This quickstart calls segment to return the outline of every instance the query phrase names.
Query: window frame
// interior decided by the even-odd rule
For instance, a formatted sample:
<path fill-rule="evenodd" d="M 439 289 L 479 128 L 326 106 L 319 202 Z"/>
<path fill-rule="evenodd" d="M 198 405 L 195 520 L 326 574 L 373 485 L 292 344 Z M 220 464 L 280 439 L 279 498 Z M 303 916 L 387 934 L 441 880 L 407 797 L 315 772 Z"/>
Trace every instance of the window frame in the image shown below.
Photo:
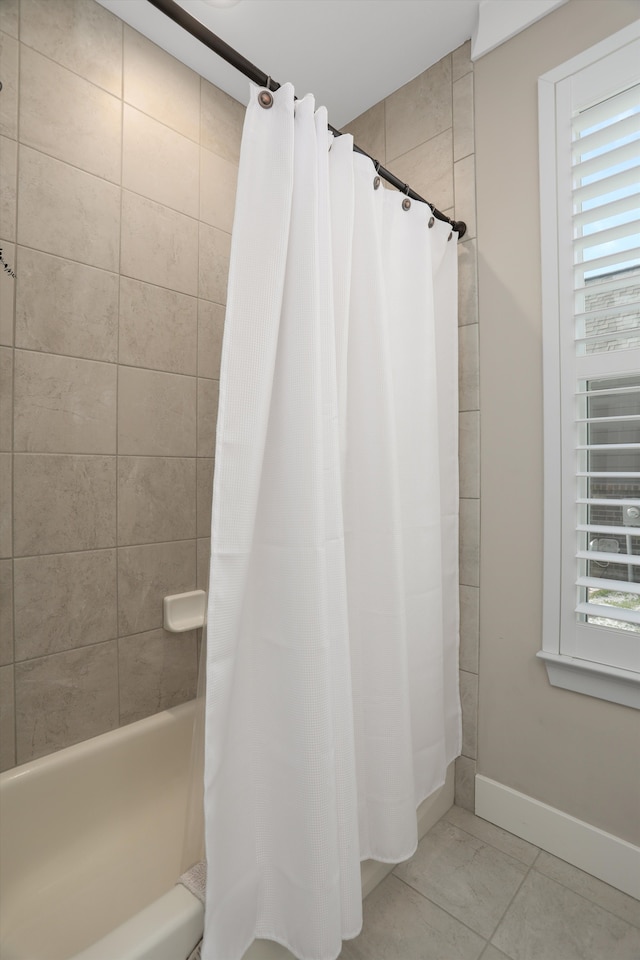
<path fill-rule="evenodd" d="M 562 382 L 576 382 L 575 363 L 567 363 L 567 357 L 575 355 L 572 326 L 560 322 L 566 315 L 569 302 L 573 313 L 573 285 L 565 264 L 573 264 L 573 237 L 566 224 L 572 222 L 571 123 L 574 108 L 572 92 L 575 75 L 589 67 L 587 86 L 592 81 L 594 102 L 610 67 L 602 61 L 613 54 L 629 60 L 629 45 L 640 41 L 640 24 L 639 20 L 542 76 L 538 80 L 543 345 L 544 460 L 544 522 L 542 650 L 536 655 L 544 661 L 552 685 L 640 709 L 640 672 L 608 662 L 603 643 L 594 653 L 594 659 L 585 659 L 575 641 L 577 623 L 574 611 L 576 565 L 564 544 L 570 531 L 575 542 L 575 497 L 576 479 L 574 445 L 563 450 L 563 415 L 565 436 L 572 434 L 574 417 L 567 418 Z M 559 164 L 559 144 L 566 152 L 569 163 Z M 611 636 L 612 631 L 596 626 L 595 631 Z M 582 100 L 589 99 L 583 88 Z M 638 647 L 640 671 L 640 636 Z M 614 374 L 615 361 L 610 360 Z"/>

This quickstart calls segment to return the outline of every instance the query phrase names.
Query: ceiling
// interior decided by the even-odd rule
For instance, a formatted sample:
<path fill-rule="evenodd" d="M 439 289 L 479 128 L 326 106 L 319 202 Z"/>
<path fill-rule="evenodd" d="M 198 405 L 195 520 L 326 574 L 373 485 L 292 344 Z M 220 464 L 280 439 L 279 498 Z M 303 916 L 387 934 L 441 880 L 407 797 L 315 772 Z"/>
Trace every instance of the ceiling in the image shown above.
<path fill-rule="evenodd" d="M 240 0 L 234 6 L 219 8 L 204 0 L 179 0 L 182 6 L 255 65 L 281 83 L 291 81 L 299 97 L 312 91 L 318 103 L 327 107 L 331 124 L 340 128 L 474 36 L 474 48 L 478 43 L 481 14 L 503 34 L 503 40 L 565 0 L 370 0 Z M 242 103 L 248 100 L 249 81 L 175 24 L 145 0 L 98 0 L 101 4 Z M 490 39 L 482 41 L 483 49 L 495 44 L 492 30 Z"/>

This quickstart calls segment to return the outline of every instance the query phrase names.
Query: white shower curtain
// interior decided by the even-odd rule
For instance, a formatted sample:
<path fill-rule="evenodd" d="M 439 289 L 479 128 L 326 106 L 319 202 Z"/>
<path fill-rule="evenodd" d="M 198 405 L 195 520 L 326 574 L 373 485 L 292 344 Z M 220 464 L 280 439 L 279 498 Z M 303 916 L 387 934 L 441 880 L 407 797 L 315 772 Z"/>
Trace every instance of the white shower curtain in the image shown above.
<path fill-rule="evenodd" d="M 328 133 L 326 111 L 284 85 L 265 110 L 253 88 L 245 122 L 233 237 L 221 375 L 214 486 L 208 634 L 205 776 L 205 824 L 208 873 L 203 960 L 239 960 L 255 937 L 279 941 L 301 960 L 332 960 L 362 925 L 360 861 L 368 857 L 393 863 L 411 856 L 417 844 L 416 806 L 444 782 L 446 767 L 460 752 L 460 712 L 457 679 L 457 239 L 439 220 L 429 229 L 430 209 L 417 201 L 404 211 L 402 194 L 375 186 L 372 161 L 353 152 L 353 138 Z"/>

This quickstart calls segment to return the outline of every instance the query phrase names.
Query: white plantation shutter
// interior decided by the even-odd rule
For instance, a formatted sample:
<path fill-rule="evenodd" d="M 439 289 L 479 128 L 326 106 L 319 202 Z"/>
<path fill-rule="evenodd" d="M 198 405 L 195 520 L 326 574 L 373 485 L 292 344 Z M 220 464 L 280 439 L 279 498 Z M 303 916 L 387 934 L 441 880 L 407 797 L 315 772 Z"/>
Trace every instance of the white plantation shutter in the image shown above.
<path fill-rule="evenodd" d="M 610 42 L 607 55 L 584 55 L 540 80 L 541 186 L 543 261 L 545 391 L 545 630 L 543 659 L 592 671 L 613 674 L 636 686 L 632 696 L 620 701 L 640 705 L 640 42 L 638 25 L 629 43 L 629 30 L 618 49 Z M 578 685 L 571 688 L 595 693 Z"/>
<path fill-rule="evenodd" d="M 593 656 L 602 639 L 593 627 L 637 633 L 631 643 L 617 641 L 619 664 L 631 667 L 638 660 L 640 640 L 640 82 L 574 112 L 572 126 L 572 197 L 574 272 L 573 315 L 576 398 L 571 433 L 575 441 L 576 481 L 575 485 L 576 581 L 577 591 L 574 609 L 578 624 L 572 653 Z M 609 661 L 612 641 L 603 644 Z"/>

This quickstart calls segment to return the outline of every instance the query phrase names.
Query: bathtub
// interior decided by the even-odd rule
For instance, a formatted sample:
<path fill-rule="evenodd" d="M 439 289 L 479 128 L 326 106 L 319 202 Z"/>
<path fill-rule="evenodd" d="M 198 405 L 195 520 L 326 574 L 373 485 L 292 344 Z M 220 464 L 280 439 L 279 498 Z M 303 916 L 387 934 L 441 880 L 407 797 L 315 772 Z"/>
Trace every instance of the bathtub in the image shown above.
<path fill-rule="evenodd" d="M 182 870 L 184 830 L 188 804 L 192 733 L 197 701 L 192 701 L 0 774 L 0 960 L 185 960 L 202 935 L 204 915 L 202 903 L 177 881 Z M 445 784 L 424 802 L 418 810 L 418 832 L 421 837 L 453 804 L 454 764 L 450 764 Z M 255 940 L 244 960 L 291 960 L 292 955 L 277 943 Z M 367 895 L 394 866 L 366 860 L 362 865 L 363 894 Z"/>
<path fill-rule="evenodd" d="M 181 873 L 195 705 L 192 701 L 0 774 L 0 959 L 8 960 L 185 960 L 202 935 L 204 912 L 201 902 L 176 881 Z"/>

